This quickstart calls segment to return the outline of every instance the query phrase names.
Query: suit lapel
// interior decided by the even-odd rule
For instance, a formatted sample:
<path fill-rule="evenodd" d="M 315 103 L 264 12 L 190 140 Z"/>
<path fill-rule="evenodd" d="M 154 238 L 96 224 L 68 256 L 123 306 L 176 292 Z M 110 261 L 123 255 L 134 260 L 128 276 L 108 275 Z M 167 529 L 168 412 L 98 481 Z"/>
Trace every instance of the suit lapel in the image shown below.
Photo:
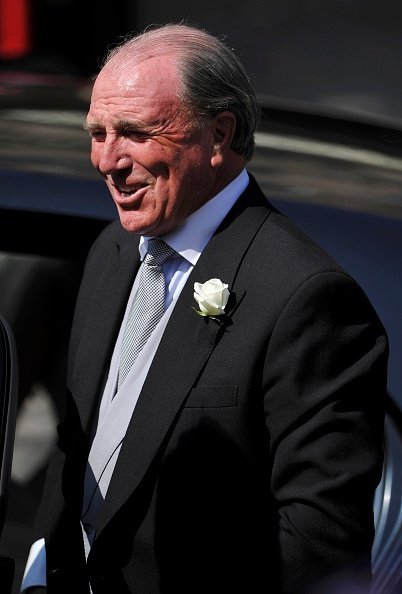
<path fill-rule="evenodd" d="M 238 269 L 245 254 L 254 237 L 270 212 L 265 198 L 260 192 L 254 181 L 232 209 L 206 247 L 183 289 L 167 326 L 152 364 L 128 428 L 109 488 L 98 526 L 98 536 L 113 516 L 138 486 L 161 447 L 184 403 L 186 398 L 201 372 L 224 328 L 215 322 L 198 316 L 193 309 L 196 304 L 193 297 L 193 282 L 205 282 L 211 278 L 219 278 L 228 285 L 234 295 L 236 290 L 235 280 Z M 235 294 L 235 299 L 240 300 L 241 296 Z M 237 312 L 233 312 L 233 324 Z M 236 309 L 234 303 L 231 310 Z"/>
<path fill-rule="evenodd" d="M 73 389 L 81 421 L 82 428 L 86 431 L 90 425 L 95 405 L 99 399 L 107 370 L 135 275 L 139 267 L 138 240 L 134 236 L 124 233 L 106 256 L 103 270 L 93 291 L 89 315 L 77 350 L 76 363 L 73 373 Z"/>

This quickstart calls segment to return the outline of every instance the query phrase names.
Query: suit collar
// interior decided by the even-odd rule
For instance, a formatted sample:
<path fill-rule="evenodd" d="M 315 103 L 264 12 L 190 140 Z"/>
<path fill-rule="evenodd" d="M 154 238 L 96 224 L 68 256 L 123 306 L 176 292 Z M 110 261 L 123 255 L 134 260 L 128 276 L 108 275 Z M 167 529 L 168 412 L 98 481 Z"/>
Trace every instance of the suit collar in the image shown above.
<path fill-rule="evenodd" d="M 91 299 L 87 301 L 90 314 L 86 316 L 86 321 L 78 347 L 75 366 L 73 370 L 73 390 L 77 403 L 82 427 L 84 431 L 88 430 L 93 421 L 94 407 L 99 400 L 108 367 L 134 278 L 139 266 L 138 238 L 124 231 L 115 224 L 118 230 L 116 238 L 108 253 L 101 273 L 91 287 L 92 294 Z"/>

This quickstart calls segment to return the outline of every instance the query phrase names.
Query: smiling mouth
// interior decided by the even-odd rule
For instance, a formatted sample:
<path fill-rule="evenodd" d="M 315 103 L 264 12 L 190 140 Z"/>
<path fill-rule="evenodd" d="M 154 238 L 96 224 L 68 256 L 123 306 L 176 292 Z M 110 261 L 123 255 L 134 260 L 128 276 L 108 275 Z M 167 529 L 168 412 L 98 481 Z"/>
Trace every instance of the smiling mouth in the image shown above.
<path fill-rule="evenodd" d="M 146 184 L 139 184 L 135 186 L 128 188 L 124 188 L 115 184 L 114 183 L 114 188 L 117 190 L 120 195 L 124 197 L 128 197 L 132 196 L 137 192 L 142 189 L 146 187 Z"/>

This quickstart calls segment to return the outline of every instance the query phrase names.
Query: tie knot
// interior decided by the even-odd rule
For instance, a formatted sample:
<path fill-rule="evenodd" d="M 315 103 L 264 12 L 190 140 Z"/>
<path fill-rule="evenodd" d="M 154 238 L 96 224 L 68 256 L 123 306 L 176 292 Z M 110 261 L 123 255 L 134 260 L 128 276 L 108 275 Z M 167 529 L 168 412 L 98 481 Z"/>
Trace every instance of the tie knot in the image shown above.
<path fill-rule="evenodd" d="M 148 245 L 147 254 L 145 260 L 148 265 L 157 265 L 162 266 L 165 260 L 174 253 L 174 250 L 169 246 L 162 240 L 158 238 L 149 240 Z"/>

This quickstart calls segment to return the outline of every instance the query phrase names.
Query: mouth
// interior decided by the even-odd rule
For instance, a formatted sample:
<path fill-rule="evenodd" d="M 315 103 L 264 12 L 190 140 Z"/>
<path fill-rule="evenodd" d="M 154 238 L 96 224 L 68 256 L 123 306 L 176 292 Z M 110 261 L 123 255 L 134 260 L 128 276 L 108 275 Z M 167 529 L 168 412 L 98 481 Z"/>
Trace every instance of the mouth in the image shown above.
<path fill-rule="evenodd" d="M 148 184 L 143 183 L 141 184 L 137 184 L 133 186 L 120 186 L 116 184 L 113 184 L 113 186 L 119 197 L 128 198 L 133 196 L 139 191 L 144 189 L 147 185 Z"/>
<path fill-rule="evenodd" d="M 112 182 L 108 184 L 114 201 L 117 207 L 123 210 L 136 210 L 140 208 L 145 197 L 149 189 L 149 183 L 144 181 L 136 183 L 121 185 Z"/>

